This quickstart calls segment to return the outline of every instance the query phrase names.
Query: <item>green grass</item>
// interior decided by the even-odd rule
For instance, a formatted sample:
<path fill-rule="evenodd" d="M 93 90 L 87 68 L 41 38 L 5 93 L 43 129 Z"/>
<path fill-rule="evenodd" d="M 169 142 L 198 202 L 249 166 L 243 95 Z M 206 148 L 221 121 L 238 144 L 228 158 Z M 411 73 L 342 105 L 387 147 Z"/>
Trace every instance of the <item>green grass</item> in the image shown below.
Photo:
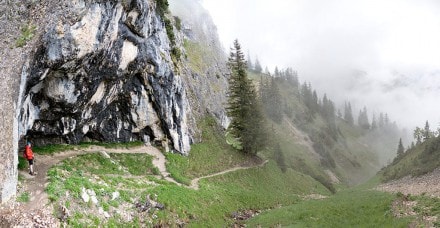
<path fill-rule="evenodd" d="M 32 148 L 33 152 L 37 154 L 46 155 L 46 154 L 51 155 L 58 152 L 62 152 L 64 151 L 76 149 L 74 145 L 60 144 L 55 144 L 53 145 L 39 146 L 35 146 Z"/>
<path fill-rule="evenodd" d="M 310 177 L 289 169 L 286 173 L 282 173 L 275 162 L 269 162 L 265 167 L 238 171 L 200 181 L 200 190 L 196 191 L 189 189 L 171 185 L 160 186 L 153 189 L 153 192 L 159 196 L 158 200 L 165 203 L 167 208 L 171 208 L 179 217 L 190 222 L 190 227 L 223 227 L 230 226 L 233 222 L 230 215 L 234 212 L 252 208 L 257 209 L 263 209 L 276 207 L 280 205 L 289 205 L 300 201 L 299 195 L 307 194 L 311 192 L 322 194 L 329 194 L 329 192 L 321 185 Z M 163 218 L 166 219 L 169 214 L 165 213 Z"/>
<path fill-rule="evenodd" d="M 171 176 L 181 183 L 189 184 L 190 180 L 194 178 L 207 175 L 218 172 L 247 163 L 251 158 L 247 155 L 241 153 L 226 143 L 223 131 L 219 128 L 213 118 L 207 118 L 199 124 L 202 130 L 202 143 L 192 145 L 189 156 L 185 157 L 176 154 L 166 153 L 167 161 L 167 169 L 171 174 Z"/>
<path fill-rule="evenodd" d="M 265 227 L 280 225 L 284 227 L 407 227 L 411 218 L 399 219 L 393 217 L 390 206 L 396 196 L 386 193 L 366 190 L 364 191 L 359 190 L 357 191 L 343 191 L 329 198 L 320 200 L 314 200 L 304 201 L 290 206 L 272 210 L 263 213 L 255 218 L 250 220 L 247 224 L 251 227 L 255 227 L 258 225 Z"/>
<path fill-rule="evenodd" d="M 414 176 L 419 176 L 431 172 L 440 166 L 440 138 L 432 138 L 413 148 L 405 152 L 404 156 L 395 159 L 390 165 L 385 168 L 380 172 L 383 177 L 383 181 L 388 181 L 401 178 L 409 175 Z"/>
<path fill-rule="evenodd" d="M 420 196 L 411 196 L 410 198 L 411 200 L 415 200 L 417 201 L 417 205 L 415 206 L 414 210 L 417 214 L 425 216 L 433 216 L 437 217 L 437 220 L 434 224 L 435 227 L 440 227 L 440 198 L 432 197 L 428 197 L 424 195 Z"/>
<path fill-rule="evenodd" d="M 26 159 L 19 155 L 18 158 L 18 169 L 21 170 L 25 170 L 27 167 L 28 162 L 27 159 Z"/>
<path fill-rule="evenodd" d="M 153 166 L 152 161 L 153 157 L 148 155 L 142 154 L 112 154 L 110 155 L 112 159 L 113 160 L 118 162 L 120 166 L 125 167 L 126 167 L 129 173 L 133 175 L 139 175 L 137 176 L 153 174 L 157 175 L 158 173 L 157 168 Z"/>
<path fill-rule="evenodd" d="M 91 146 L 100 146 L 109 149 L 117 149 L 115 148 L 127 149 L 142 146 L 144 142 L 138 141 L 133 141 L 135 142 L 118 143 L 114 143 L 92 142 L 83 142 L 77 145 L 63 144 L 55 144 L 43 146 L 37 146 L 33 147 L 33 152 L 38 154 L 45 155 L 52 155 L 52 154 L 70 150 L 87 148 Z"/>
<path fill-rule="evenodd" d="M 17 201 L 20 202 L 29 202 L 30 200 L 30 196 L 29 192 L 25 192 L 21 193 L 17 198 Z"/>
<path fill-rule="evenodd" d="M 22 26 L 21 33 L 20 37 L 17 38 L 16 43 L 15 42 L 16 47 L 23 47 L 29 41 L 34 37 L 35 33 L 37 27 L 33 25 L 29 24 Z"/>
<path fill-rule="evenodd" d="M 283 173 L 275 162 L 271 161 L 263 167 L 257 167 L 249 169 L 236 171 L 223 175 L 201 180 L 199 184 L 199 191 L 176 185 L 154 177 L 151 168 L 151 157 L 142 155 L 111 154 L 111 159 L 106 158 L 97 153 L 93 153 L 67 159 L 49 170 L 48 174 L 50 182 L 46 190 L 54 204 L 65 204 L 64 200 L 69 200 L 71 208 L 79 207 L 92 209 L 93 205 L 84 203 L 80 196 L 82 188 L 93 189 L 96 193 L 99 201 L 103 207 L 110 212 L 115 208 L 124 203 L 134 204 L 138 199 L 144 199 L 147 194 L 159 196 L 157 200 L 165 205 L 166 210 L 156 212 L 157 218 L 152 220 L 153 224 L 161 224 L 171 226 L 177 226 L 177 218 L 188 223 L 190 227 L 209 227 L 228 226 L 232 225 L 233 221 L 230 215 L 234 212 L 252 208 L 259 209 L 273 208 L 282 205 L 289 205 L 300 202 L 301 196 L 313 193 L 328 195 L 328 190 L 311 177 L 290 169 Z M 171 153 L 167 154 L 169 170 L 175 179 L 178 174 L 187 185 L 191 179 L 225 170 L 229 168 L 248 163 L 251 158 L 235 150 L 227 143 L 223 132 L 210 117 L 199 124 L 203 130 L 203 143 L 193 146 L 189 156 L 185 157 Z M 134 220 L 130 222 L 124 222 L 116 216 L 106 221 L 100 221 L 102 226 L 131 226 L 138 227 L 146 224 L 139 224 L 146 215 L 134 213 Z M 68 224 L 72 226 L 95 226 L 98 218 L 89 216 L 85 211 L 70 218 Z M 110 201 L 109 197 L 114 190 L 120 192 L 121 196 L 117 202 Z M 127 178 L 127 172 L 145 177 Z M 69 192 L 70 199 L 66 199 L 66 192 Z M 154 181 L 156 185 L 147 184 Z"/>

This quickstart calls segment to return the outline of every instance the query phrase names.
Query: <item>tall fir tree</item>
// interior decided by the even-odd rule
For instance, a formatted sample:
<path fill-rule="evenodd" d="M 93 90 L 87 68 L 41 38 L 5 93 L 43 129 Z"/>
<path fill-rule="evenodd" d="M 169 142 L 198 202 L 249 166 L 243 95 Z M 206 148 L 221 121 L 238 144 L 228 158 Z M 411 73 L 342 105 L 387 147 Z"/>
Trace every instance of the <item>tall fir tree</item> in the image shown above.
<path fill-rule="evenodd" d="M 264 71 L 264 75 L 265 74 L 270 76 L 271 74 L 267 66 L 266 66 Z"/>
<path fill-rule="evenodd" d="M 405 150 L 403 144 L 402 145 L 402 140 L 400 137 L 397 151 L 397 155 L 398 157 L 403 156 Z"/>
<path fill-rule="evenodd" d="M 229 80 L 228 104 L 227 109 L 228 116 L 231 118 L 230 131 L 240 142 L 244 153 L 252 154 L 256 154 L 265 144 L 266 139 L 265 134 L 265 126 L 260 104 L 259 103 L 255 90 L 251 81 L 247 76 L 246 69 L 247 67 L 244 55 L 238 40 L 234 40 L 234 46 L 231 50 L 228 64 L 231 74 Z"/>
<path fill-rule="evenodd" d="M 384 117 L 383 113 L 380 113 L 379 119 L 378 123 L 379 122 L 378 124 L 381 129 L 384 125 L 385 120 L 384 122 Z"/>
<path fill-rule="evenodd" d="M 373 114 L 373 116 L 371 126 L 372 131 L 373 130 L 377 129 L 377 123 L 375 114 Z"/>
<path fill-rule="evenodd" d="M 280 72 L 277 66 L 276 66 L 274 71 L 274 75 L 275 77 L 279 77 L 280 76 Z"/>
<path fill-rule="evenodd" d="M 352 112 L 351 104 L 349 101 L 347 105 L 347 103 L 345 103 L 344 110 L 344 117 L 345 121 L 348 121 L 346 122 L 350 125 L 353 125 L 354 124 L 354 120 Z"/>
<path fill-rule="evenodd" d="M 364 107 L 362 111 L 361 109 L 358 117 L 358 125 L 363 128 L 366 129 L 370 129 L 370 124 L 368 119 L 368 115 L 366 107 Z"/>
<path fill-rule="evenodd" d="M 261 73 L 262 71 L 263 70 L 259 60 L 258 57 L 257 57 L 255 61 L 254 68 L 254 69 L 257 73 Z"/>
<path fill-rule="evenodd" d="M 423 132 L 423 140 L 425 141 L 431 138 L 432 134 L 428 121 L 426 121 L 425 126 Z"/>
<path fill-rule="evenodd" d="M 250 53 L 248 50 L 247 62 L 247 66 L 248 70 L 254 70 L 254 67 L 252 61 L 250 57 Z"/>

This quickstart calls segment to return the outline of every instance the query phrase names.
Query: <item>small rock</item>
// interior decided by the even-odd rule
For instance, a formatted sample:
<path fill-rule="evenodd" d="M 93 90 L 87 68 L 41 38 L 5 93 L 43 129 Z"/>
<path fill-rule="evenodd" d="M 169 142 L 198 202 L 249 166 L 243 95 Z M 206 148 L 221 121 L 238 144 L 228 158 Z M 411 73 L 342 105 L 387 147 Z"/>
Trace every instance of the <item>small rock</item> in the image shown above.
<path fill-rule="evenodd" d="M 113 192 L 112 195 L 112 200 L 113 200 L 117 199 L 120 195 L 121 194 L 117 191 L 115 192 Z"/>
<path fill-rule="evenodd" d="M 106 218 L 110 218 L 110 214 L 108 212 L 104 211 L 104 217 Z"/>
<path fill-rule="evenodd" d="M 85 190 L 85 187 L 84 189 L 83 187 L 81 196 L 84 202 L 87 203 L 90 201 L 90 197 L 89 196 Z"/>
<path fill-rule="evenodd" d="M 100 154 L 104 157 L 110 159 L 110 158 L 109 154 L 104 151 L 100 151 Z"/>
<path fill-rule="evenodd" d="M 158 210 L 162 210 L 166 207 L 164 205 L 160 203 L 156 203 L 155 208 L 160 209 Z"/>
<path fill-rule="evenodd" d="M 91 200 L 94 204 L 98 204 L 98 198 L 97 200 L 96 196 L 92 195 L 94 196 L 91 196 Z"/>

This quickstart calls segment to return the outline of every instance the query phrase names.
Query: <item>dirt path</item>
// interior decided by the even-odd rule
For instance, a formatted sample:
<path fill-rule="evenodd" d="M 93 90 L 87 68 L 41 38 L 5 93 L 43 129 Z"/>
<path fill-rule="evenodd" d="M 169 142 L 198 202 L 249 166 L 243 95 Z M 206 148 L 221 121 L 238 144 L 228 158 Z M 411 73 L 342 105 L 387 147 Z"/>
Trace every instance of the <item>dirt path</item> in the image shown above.
<path fill-rule="evenodd" d="M 25 172 L 21 172 L 26 179 L 28 179 L 27 183 L 25 187 L 31 196 L 30 203 L 25 204 L 25 209 L 30 211 L 41 208 L 41 205 L 45 205 L 49 203 L 48 196 L 44 190 L 48 183 L 47 171 L 56 164 L 70 157 L 74 157 L 83 154 L 100 152 L 111 153 L 147 154 L 154 157 L 153 164 L 159 169 L 162 176 L 170 182 L 178 183 L 170 177 L 165 168 L 165 156 L 156 148 L 149 146 L 145 146 L 128 149 L 108 149 L 103 147 L 91 146 L 91 147 L 84 149 L 70 151 L 66 151 L 52 155 L 36 155 L 35 170 L 37 172 L 37 176 L 31 176 Z"/>
<path fill-rule="evenodd" d="M 48 196 L 45 190 L 48 184 L 48 179 L 47 172 L 53 166 L 66 159 L 77 156 L 90 153 L 101 153 L 105 156 L 114 153 L 139 154 L 147 154 L 154 157 L 152 162 L 155 167 L 157 167 L 162 177 L 166 180 L 182 187 L 183 185 L 175 181 L 166 170 L 166 158 L 158 149 L 150 146 L 145 146 L 127 149 L 109 149 L 103 147 L 93 146 L 88 148 L 61 152 L 53 155 L 36 155 L 35 169 L 38 175 L 34 176 L 29 175 L 26 171 L 20 171 L 20 173 L 26 180 L 22 186 L 23 192 L 28 192 L 30 196 L 29 203 L 21 203 L 11 202 L 11 205 L 0 208 L 0 227 L 6 226 L 7 227 L 12 226 L 25 227 L 31 224 L 36 227 L 60 227 L 59 221 L 53 217 L 53 210 L 50 206 Z M 265 160 L 262 164 L 236 167 L 209 175 L 193 179 L 190 186 L 184 186 L 196 190 L 199 190 L 199 180 L 225 174 L 234 171 L 264 166 L 269 160 Z"/>
<path fill-rule="evenodd" d="M 199 181 L 202 179 L 208 178 L 225 174 L 231 172 L 239 170 L 248 169 L 257 167 L 261 167 L 265 165 L 268 161 L 269 160 L 266 160 L 260 164 L 255 166 L 244 166 L 236 167 L 229 169 L 216 173 L 209 175 L 193 179 L 191 182 L 190 188 L 197 190 L 199 189 Z"/>

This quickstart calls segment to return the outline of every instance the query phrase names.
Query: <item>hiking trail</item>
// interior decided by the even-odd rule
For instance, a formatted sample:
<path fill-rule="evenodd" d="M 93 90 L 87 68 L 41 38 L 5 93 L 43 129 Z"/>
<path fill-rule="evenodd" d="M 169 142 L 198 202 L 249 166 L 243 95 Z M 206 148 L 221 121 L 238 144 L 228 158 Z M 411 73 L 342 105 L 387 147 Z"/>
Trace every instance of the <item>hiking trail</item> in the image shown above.
<path fill-rule="evenodd" d="M 19 171 L 25 180 L 22 187 L 30 196 L 29 202 L 25 203 L 19 203 L 13 202 L 11 207 L 0 208 L 0 219 L 3 219 L 4 221 L 17 220 L 17 223 L 11 223 L 14 225 L 27 224 L 31 224 L 29 219 L 35 223 L 35 220 L 40 221 L 48 221 L 46 224 L 47 227 L 58 227 L 59 223 L 52 215 L 52 210 L 49 206 L 49 199 L 45 189 L 49 183 L 47 173 L 50 168 L 64 160 L 70 158 L 85 154 L 93 153 L 110 154 L 147 154 L 153 157 L 152 163 L 159 171 L 161 176 L 167 181 L 183 187 L 199 190 L 199 180 L 221 175 L 239 170 L 241 170 L 264 166 L 269 161 L 267 160 L 258 164 L 254 164 L 246 166 L 238 166 L 208 175 L 196 178 L 192 180 L 190 186 L 183 185 L 172 178 L 166 168 L 166 156 L 156 148 L 152 146 L 143 146 L 126 149 L 125 148 L 111 149 L 98 146 L 89 146 L 91 147 L 64 151 L 48 155 L 35 154 L 35 164 L 34 169 L 37 175 L 33 176 L 29 175 L 27 170 L 23 170 Z M 29 216 L 23 216 L 23 212 L 27 212 Z M 4 224 L 11 225 L 9 222 Z M 128 178 L 133 175 L 127 175 Z"/>

